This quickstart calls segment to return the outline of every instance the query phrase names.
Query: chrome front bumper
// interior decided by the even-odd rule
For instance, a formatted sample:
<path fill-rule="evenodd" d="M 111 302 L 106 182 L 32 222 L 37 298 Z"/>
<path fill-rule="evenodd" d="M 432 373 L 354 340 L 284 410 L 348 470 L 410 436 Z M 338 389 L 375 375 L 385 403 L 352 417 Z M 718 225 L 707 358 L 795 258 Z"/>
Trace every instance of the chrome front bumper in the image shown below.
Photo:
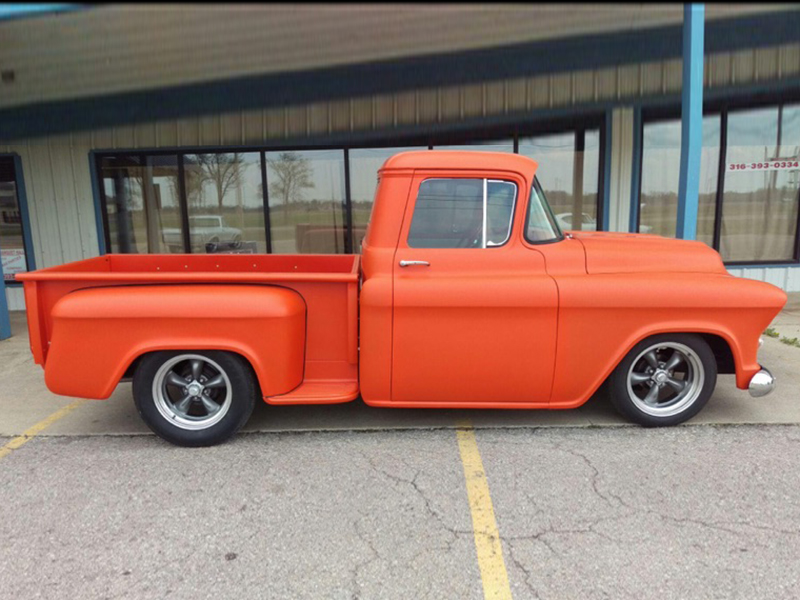
<path fill-rule="evenodd" d="M 775 379 L 771 373 L 766 369 L 764 367 L 751 378 L 748 388 L 749 392 L 752 397 L 763 397 L 773 391 L 775 384 Z"/>

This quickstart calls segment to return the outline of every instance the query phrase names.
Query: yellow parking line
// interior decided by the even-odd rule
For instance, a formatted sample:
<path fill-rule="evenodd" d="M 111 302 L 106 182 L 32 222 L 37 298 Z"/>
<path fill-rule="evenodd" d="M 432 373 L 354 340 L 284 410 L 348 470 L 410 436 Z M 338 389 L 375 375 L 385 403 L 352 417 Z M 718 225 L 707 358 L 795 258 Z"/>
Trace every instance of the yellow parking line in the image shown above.
<path fill-rule="evenodd" d="M 502 549 L 487 480 L 473 429 L 469 422 L 458 424 L 457 435 L 464 472 L 473 525 L 474 537 L 485 600 L 511 600 L 512 596 L 502 552 Z"/>
<path fill-rule="evenodd" d="M 4 457 L 22 446 L 49 426 L 69 413 L 83 403 L 84 399 L 79 399 L 64 407 L 37 423 L 4 445 L 0 450 L 0 460 Z"/>

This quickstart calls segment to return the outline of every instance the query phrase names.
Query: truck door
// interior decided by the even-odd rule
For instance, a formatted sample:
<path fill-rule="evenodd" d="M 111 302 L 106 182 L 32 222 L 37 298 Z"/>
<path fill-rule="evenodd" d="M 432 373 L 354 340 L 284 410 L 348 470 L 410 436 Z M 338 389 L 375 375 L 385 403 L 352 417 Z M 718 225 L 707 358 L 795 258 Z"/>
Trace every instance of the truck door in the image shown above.
<path fill-rule="evenodd" d="M 487 176 L 466 175 L 462 172 L 415 172 L 394 262 L 392 401 L 402 404 L 477 407 L 523 404 L 548 404 L 554 370 L 558 298 L 556 284 L 546 272 L 543 254 L 522 245 L 521 238 L 530 183 L 516 174 L 501 172 Z"/>

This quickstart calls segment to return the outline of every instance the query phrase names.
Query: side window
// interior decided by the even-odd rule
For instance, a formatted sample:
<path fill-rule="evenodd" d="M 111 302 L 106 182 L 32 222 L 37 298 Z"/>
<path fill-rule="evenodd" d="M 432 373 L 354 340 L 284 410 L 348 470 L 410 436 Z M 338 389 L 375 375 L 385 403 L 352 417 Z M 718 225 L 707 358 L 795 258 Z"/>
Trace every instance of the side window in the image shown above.
<path fill-rule="evenodd" d="M 525 236 L 528 241 L 533 243 L 542 242 L 549 242 L 558 240 L 563 237 L 550 208 L 545 199 L 538 180 L 534 180 L 534 184 L 531 189 L 527 218 L 527 223 L 525 229 Z M 568 215 L 569 219 L 565 223 L 571 227 L 571 215 Z"/>
<path fill-rule="evenodd" d="M 421 183 L 408 236 L 408 246 L 414 248 L 483 248 L 502 245 L 506 243 L 510 235 L 518 186 L 511 182 L 481 179 L 429 179 Z"/>

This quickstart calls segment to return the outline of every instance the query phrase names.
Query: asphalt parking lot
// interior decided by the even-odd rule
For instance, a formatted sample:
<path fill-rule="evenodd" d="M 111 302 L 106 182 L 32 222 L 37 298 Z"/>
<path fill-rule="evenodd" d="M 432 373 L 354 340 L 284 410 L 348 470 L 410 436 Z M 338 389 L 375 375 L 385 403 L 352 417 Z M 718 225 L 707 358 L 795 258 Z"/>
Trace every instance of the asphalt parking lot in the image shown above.
<path fill-rule="evenodd" d="M 203 449 L 178 449 L 152 436 L 138 420 L 127 385 L 121 385 L 108 402 L 79 401 L 49 395 L 28 353 L 24 322 L 14 314 L 15 338 L 0 343 L 0 402 L 6 415 L 0 422 L 0 448 L 65 406 L 70 410 L 0 458 L 0 598 L 792 598 L 800 587 L 800 462 L 800 349 L 779 341 L 800 335 L 800 308 L 794 303 L 772 324 L 781 337 L 766 339 L 759 358 L 778 378 L 778 390 L 758 401 L 735 389 L 731 376 L 722 377 L 707 408 L 686 426 L 651 431 L 624 424 L 600 398 L 575 411 L 424 411 L 372 409 L 360 403 L 324 407 L 259 407 L 244 433 L 225 445 Z"/>

